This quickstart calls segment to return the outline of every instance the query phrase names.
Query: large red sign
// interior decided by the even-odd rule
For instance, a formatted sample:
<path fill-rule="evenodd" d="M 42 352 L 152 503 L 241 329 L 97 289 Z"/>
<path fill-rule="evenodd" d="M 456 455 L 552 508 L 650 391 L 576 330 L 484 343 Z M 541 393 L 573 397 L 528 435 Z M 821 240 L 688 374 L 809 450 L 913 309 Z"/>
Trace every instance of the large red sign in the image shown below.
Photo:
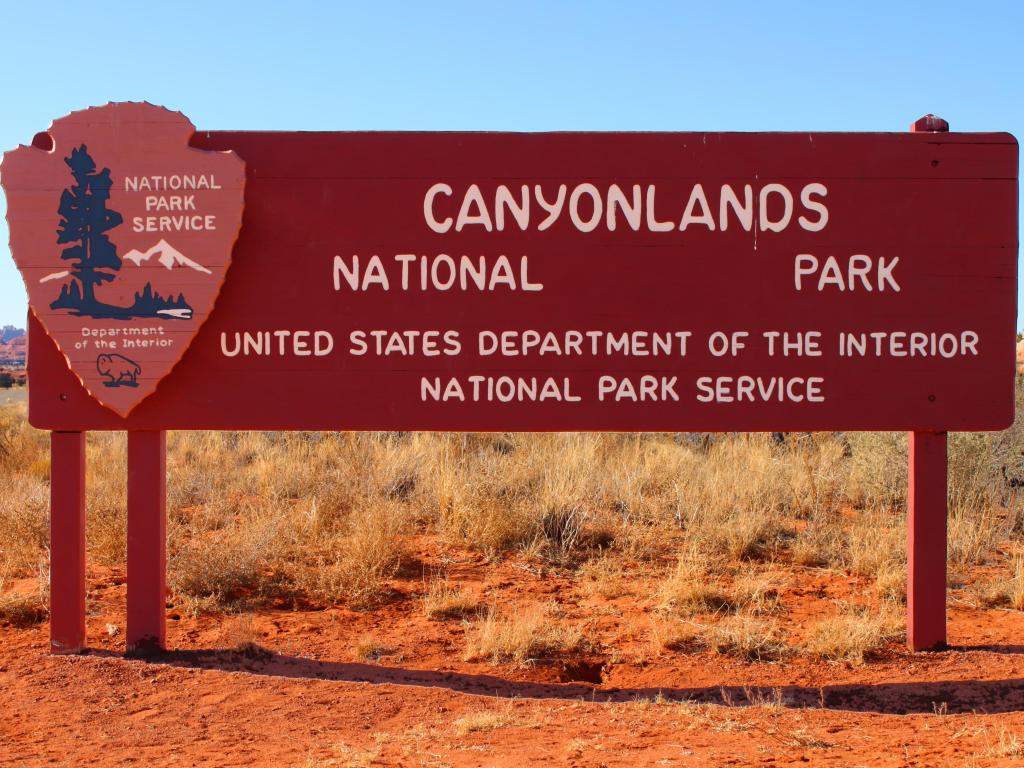
<path fill-rule="evenodd" d="M 52 429 L 264 428 L 269 429 L 638 430 L 999 429 L 1012 422 L 1017 252 L 1017 143 L 1009 134 L 391 133 L 259 133 L 203 131 L 191 139 L 193 149 L 235 152 L 246 163 L 245 216 L 224 286 L 211 313 L 175 369 L 125 418 L 90 397 L 41 326 L 38 300 L 30 326 L 31 422 Z M 66 181 L 51 182 L 50 228 Z"/>

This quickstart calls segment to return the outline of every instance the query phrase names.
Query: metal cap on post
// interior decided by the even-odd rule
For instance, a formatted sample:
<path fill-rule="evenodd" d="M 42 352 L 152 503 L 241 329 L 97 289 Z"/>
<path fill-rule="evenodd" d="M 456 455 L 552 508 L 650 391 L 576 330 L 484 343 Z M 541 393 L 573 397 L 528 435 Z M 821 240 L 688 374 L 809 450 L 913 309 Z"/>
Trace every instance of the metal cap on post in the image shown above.
<path fill-rule="evenodd" d="M 911 132 L 949 132 L 949 123 L 944 119 L 930 113 L 916 120 L 910 127 Z"/>

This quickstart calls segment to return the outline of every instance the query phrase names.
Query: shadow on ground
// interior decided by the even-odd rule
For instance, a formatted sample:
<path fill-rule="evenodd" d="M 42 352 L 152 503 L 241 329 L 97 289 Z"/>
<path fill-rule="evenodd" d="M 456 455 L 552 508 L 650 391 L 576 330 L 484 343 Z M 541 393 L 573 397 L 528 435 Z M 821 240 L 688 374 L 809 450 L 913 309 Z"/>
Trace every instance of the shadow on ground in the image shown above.
<path fill-rule="evenodd" d="M 132 659 L 132 663 L 165 664 L 173 667 L 241 672 L 274 677 L 341 682 L 439 688 L 465 694 L 502 698 L 545 699 L 598 702 L 627 702 L 655 699 L 734 706 L 777 705 L 790 708 L 818 708 L 887 714 L 941 713 L 946 714 L 997 714 L 1024 711 L 1024 679 L 972 680 L 806 686 L 735 686 L 655 688 L 614 688 L 584 683 L 555 683 L 511 681 L 495 675 L 409 669 L 365 663 L 321 661 L 272 653 L 259 648 L 247 653 L 214 649 L 157 653 Z M 964 649 L 1008 653 L 1024 653 L 1023 646 L 989 646 Z M 122 658 L 118 653 L 90 650 L 89 655 Z"/>

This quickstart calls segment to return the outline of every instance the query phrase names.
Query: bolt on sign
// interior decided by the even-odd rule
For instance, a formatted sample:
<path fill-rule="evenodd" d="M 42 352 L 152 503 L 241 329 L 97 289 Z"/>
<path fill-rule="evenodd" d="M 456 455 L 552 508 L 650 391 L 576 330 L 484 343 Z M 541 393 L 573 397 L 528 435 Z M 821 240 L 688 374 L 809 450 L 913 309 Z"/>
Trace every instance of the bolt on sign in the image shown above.
<path fill-rule="evenodd" d="M 163 429 L 454 430 L 911 430 L 909 635 L 915 648 L 944 642 L 945 431 L 1002 429 L 1013 421 L 1017 271 L 1017 141 L 1007 133 L 949 133 L 946 122 L 928 115 L 909 133 L 352 133 L 196 131 L 184 116 L 147 104 L 111 104 L 71 114 L 3 158 L 0 180 L 7 197 L 12 250 L 30 297 L 29 416 L 34 426 L 54 431 L 54 462 L 68 481 L 54 484 L 54 531 L 76 565 L 54 575 L 54 594 L 84 593 L 81 536 L 83 430 L 129 431 L 129 570 L 153 572 L 129 598 L 129 642 L 163 642 Z M 75 648 L 84 634 L 84 613 L 70 605 L 54 635 L 55 649 Z"/>

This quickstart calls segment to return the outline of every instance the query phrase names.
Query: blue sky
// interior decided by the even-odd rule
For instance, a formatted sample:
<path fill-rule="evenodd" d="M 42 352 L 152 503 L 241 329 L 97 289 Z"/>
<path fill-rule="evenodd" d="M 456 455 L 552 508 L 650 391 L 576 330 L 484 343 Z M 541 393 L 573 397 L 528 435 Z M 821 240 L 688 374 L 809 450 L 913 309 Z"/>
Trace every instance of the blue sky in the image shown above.
<path fill-rule="evenodd" d="M 932 112 L 949 119 L 953 130 L 1024 132 L 1024 64 L 1021 59 L 1024 2 L 868 2 L 605 2 L 425 3 L 259 2 L 51 2 L 4 4 L 0 63 L 4 74 L 0 112 L 0 149 L 11 149 L 71 110 L 118 100 L 146 100 L 185 112 L 200 129 L 407 130 L 742 130 L 903 131 L 921 114 Z M 23 286 L 9 256 L 5 223 L 0 223 L 0 322 L 24 326 L 26 307 Z"/>

